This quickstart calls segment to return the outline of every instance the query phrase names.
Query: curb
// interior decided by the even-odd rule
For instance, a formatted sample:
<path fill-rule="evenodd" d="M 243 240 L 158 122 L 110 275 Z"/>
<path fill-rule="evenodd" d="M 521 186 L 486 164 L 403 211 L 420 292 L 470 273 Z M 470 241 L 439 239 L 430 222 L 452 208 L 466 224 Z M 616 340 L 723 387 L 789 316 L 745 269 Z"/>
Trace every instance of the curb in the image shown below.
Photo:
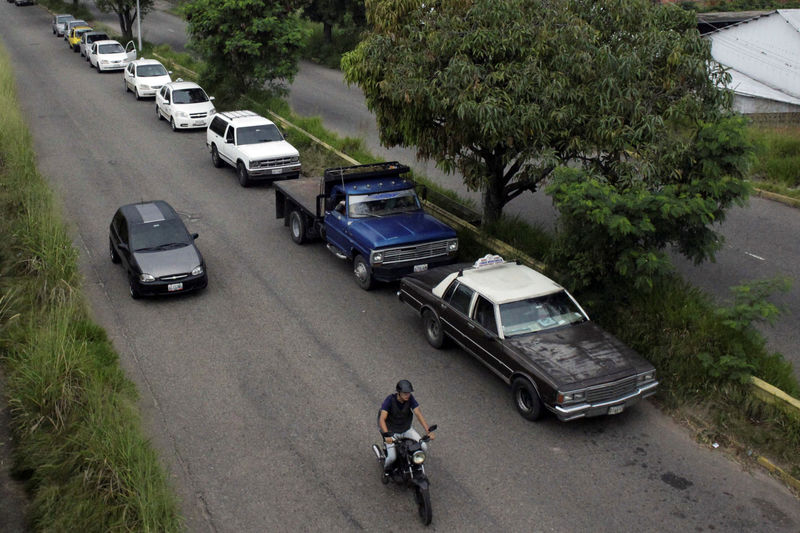
<path fill-rule="evenodd" d="M 757 188 L 754 188 L 754 193 L 760 197 L 778 202 L 788 206 L 796 208 L 800 208 L 800 199 L 797 199 L 769 191 Z"/>
<path fill-rule="evenodd" d="M 800 492 L 800 481 L 774 464 L 763 456 L 758 456 L 757 462 L 768 471 L 776 476 L 796 490 Z"/>

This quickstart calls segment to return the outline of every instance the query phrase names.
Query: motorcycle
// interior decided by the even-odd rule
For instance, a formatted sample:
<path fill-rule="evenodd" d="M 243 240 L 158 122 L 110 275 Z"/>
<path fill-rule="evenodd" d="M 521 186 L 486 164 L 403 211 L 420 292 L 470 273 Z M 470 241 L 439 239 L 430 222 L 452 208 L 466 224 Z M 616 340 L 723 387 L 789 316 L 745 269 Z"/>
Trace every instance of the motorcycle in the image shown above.
<path fill-rule="evenodd" d="M 386 454 L 385 442 L 380 448 L 377 444 L 373 444 L 373 450 L 379 462 L 382 483 L 387 485 L 391 479 L 399 484 L 405 485 L 413 488 L 415 500 L 417 505 L 420 518 L 424 525 L 429 525 L 432 520 L 432 512 L 429 489 L 429 482 L 423 465 L 426 459 L 426 454 L 422 448 L 422 442 L 427 442 L 431 439 L 429 435 L 423 436 L 419 442 L 409 438 L 403 438 L 398 435 L 391 435 L 398 456 L 391 467 L 388 477 L 384 472 L 384 465 Z M 438 425 L 431 425 L 429 429 L 429 433 L 436 429 Z"/>

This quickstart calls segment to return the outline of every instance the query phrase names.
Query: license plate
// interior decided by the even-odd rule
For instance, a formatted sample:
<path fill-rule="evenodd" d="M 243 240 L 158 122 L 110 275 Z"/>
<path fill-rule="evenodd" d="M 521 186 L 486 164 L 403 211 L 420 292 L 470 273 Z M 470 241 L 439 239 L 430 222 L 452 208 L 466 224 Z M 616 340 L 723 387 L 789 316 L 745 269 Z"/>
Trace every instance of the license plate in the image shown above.
<path fill-rule="evenodd" d="M 608 411 L 608 415 L 613 415 L 621 413 L 624 409 L 624 405 L 615 405 L 617 406 L 613 406 L 609 407 Z"/>
<path fill-rule="evenodd" d="M 192 124 L 195 126 L 204 126 L 205 124 L 205 122 L 203 121 L 196 121 Z"/>
<path fill-rule="evenodd" d="M 182 283 L 177 283 L 169 284 L 167 287 L 169 292 L 171 292 L 178 291 L 183 289 L 183 283 L 181 282 Z"/>
<path fill-rule="evenodd" d="M 414 265 L 413 270 L 415 272 L 422 272 L 427 270 L 428 269 L 428 265 L 426 264 L 420 264 L 418 265 Z"/>
<path fill-rule="evenodd" d="M 272 169 L 272 174 L 280 174 L 282 171 L 282 169 Z"/>

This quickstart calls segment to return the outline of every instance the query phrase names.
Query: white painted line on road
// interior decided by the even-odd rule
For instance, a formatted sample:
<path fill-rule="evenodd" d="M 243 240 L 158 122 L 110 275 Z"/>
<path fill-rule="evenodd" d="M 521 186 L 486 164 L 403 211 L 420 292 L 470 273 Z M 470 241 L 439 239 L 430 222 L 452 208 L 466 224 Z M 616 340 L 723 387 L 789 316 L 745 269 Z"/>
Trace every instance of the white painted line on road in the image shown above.
<path fill-rule="evenodd" d="M 765 258 L 759 256 L 745 251 L 745 254 L 762 261 L 765 261 Z"/>

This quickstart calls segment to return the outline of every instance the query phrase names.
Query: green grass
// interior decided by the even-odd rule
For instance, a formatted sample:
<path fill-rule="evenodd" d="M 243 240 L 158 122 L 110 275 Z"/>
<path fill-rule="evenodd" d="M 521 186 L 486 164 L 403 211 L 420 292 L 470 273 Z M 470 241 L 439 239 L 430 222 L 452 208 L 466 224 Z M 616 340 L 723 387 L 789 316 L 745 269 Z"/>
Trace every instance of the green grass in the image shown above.
<path fill-rule="evenodd" d="M 5 50 L 0 46 L 0 181 L 0 349 L 15 442 L 15 473 L 26 480 L 31 500 L 28 519 L 33 530 L 58 531 L 181 531 L 183 527 L 176 499 L 155 453 L 142 432 L 135 386 L 124 376 L 114 350 L 103 330 L 89 320 L 77 266 L 77 255 L 48 185 L 37 172 L 29 134 L 18 110 L 13 72 Z"/>
<path fill-rule="evenodd" d="M 60 0 L 37 0 L 37 3 L 46 7 L 52 12 L 60 14 L 65 13 L 72 14 L 77 19 L 88 21 L 92 21 L 92 15 L 89 9 L 82 3 L 77 4 Z"/>
<path fill-rule="evenodd" d="M 301 58 L 335 69 L 340 68 L 341 56 L 345 53 L 355 48 L 364 29 L 352 24 L 341 26 L 335 26 L 332 30 L 332 42 L 327 42 L 324 36 L 322 23 L 316 23 L 307 20 L 303 22 L 310 31 L 308 40 L 304 44 L 301 50 Z"/>
<path fill-rule="evenodd" d="M 754 125 L 749 128 L 749 135 L 756 148 L 756 162 L 750 176 L 756 183 L 758 187 L 796 198 L 800 198 L 800 126 L 776 126 Z"/>

